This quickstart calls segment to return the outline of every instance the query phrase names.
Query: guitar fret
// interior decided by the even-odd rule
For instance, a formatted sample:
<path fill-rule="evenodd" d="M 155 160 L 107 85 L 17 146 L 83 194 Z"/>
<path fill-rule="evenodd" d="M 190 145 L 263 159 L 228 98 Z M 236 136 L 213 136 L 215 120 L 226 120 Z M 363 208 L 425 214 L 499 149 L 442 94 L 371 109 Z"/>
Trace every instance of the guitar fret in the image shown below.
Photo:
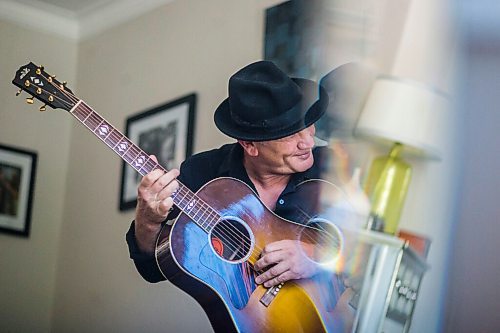
<path fill-rule="evenodd" d="M 199 208 L 195 215 L 195 217 L 199 220 L 204 222 L 201 222 L 203 228 L 205 229 L 205 225 L 206 219 L 205 220 L 206 213 L 206 209 L 207 208 L 203 207 L 207 205 L 203 202 L 200 205 L 199 203 Z M 198 216 L 199 212 L 201 215 L 202 216 Z"/>
<path fill-rule="evenodd" d="M 112 129 L 109 136 L 106 137 L 105 140 L 104 140 L 109 147 L 114 150 L 114 149 L 121 139 L 120 134 L 116 129 L 112 128 Z"/>
<path fill-rule="evenodd" d="M 148 156 L 145 162 L 140 169 L 136 170 L 141 174 L 146 174 L 152 171 L 154 166 L 158 165 L 157 163 L 153 163 L 153 167 L 147 168 L 145 167 L 148 167 L 148 163 L 153 160 Z M 144 168 L 145 173 L 141 172 L 143 171 Z"/>
<path fill-rule="evenodd" d="M 112 135 L 111 140 L 116 135 L 118 135 L 115 142 L 113 142 L 114 144 L 112 148 L 114 151 L 115 149 L 120 143 L 124 136 L 119 132 L 115 130 L 113 134 Z"/>
<path fill-rule="evenodd" d="M 216 223 L 212 223 L 212 221 L 215 215 L 216 215 L 214 211 L 211 207 L 207 205 L 208 209 L 207 208 L 208 214 L 204 219 L 203 219 L 207 225 L 205 226 L 210 230 L 212 229 L 215 224 Z M 217 218 L 215 222 L 217 222 L 218 218 Z"/>
<path fill-rule="evenodd" d="M 180 192 L 182 192 L 182 188 L 179 188 L 179 189 L 172 197 L 175 204 L 182 210 L 184 210 L 184 206 L 183 202 L 185 198 L 185 195 Z"/>
<path fill-rule="evenodd" d="M 145 172 L 148 173 L 154 170 L 158 167 L 160 166 L 160 165 L 150 158 L 149 158 L 145 165 L 144 164 L 144 168 L 143 166 Z M 141 170 L 142 172 L 142 169 Z"/>
<path fill-rule="evenodd" d="M 91 128 L 91 126 L 86 122 L 82 121 L 82 124 L 86 127 L 93 132 L 93 128 Z M 87 118 L 92 114 L 88 114 L 90 115 L 85 119 L 89 119 Z"/>
<path fill-rule="evenodd" d="M 84 117 L 86 118 L 82 120 L 83 124 L 87 119 L 88 118 L 92 115 L 92 113 L 94 112 L 90 111 L 86 117 Z"/>
<path fill-rule="evenodd" d="M 124 156 L 130 148 L 131 147 L 131 143 L 126 137 L 122 136 L 122 137 L 115 147 L 114 149 L 117 154 L 121 157 L 125 159 Z"/>
<path fill-rule="evenodd" d="M 139 173 L 147 159 L 147 157 L 142 151 L 138 153 L 134 160 L 134 167 Z"/>
<path fill-rule="evenodd" d="M 141 149 L 134 145 L 130 145 L 129 151 L 128 149 L 126 153 L 126 154 L 130 159 L 129 163 L 136 171 L 140 170 L 147 159 L 147 157 L 143 151 Z M 132 155 L 129 153 L 133 153 Z"/>
<path fill-rule="evenodd" d="M 94 133 L 95 133 L 98 134 L 102 141 L 103 140 L 105 143 L 105 139 L 110 135 L 112 131 L 110 130 L 111 126 L 109 123 L 107 123 L 103 118 L 101 122 L 94 131 Z"/>
<path fill-rule="evenodd" d="M 196 199 L 192 199 L 191 203 L 190 201 L 191 208 L 190 206 L 190 211 L 194 219 L 199 220 L 200 220 L 198 216 L 197 216 L 200 211 L 202 205 L 201 204 L 197 204 L 197 200 Z M 198 210 L 193 210 L 193 208 Z"/>
<path fill-rule="evenodd" d="M 84 122 L 88 127 L 90 129 L 91 129 L 93 133 L 95 129 L 96 128 L 98 123 L 100 123 L 100 117 L 94 113 L 91 113 L 86 119 Z"/>
<path fill-rule="evenodd" d="M 194 218 L 201 221 L 204 221 L 203 217 L 205 212 L 204 213 L 203 207 L 203 203 L 198 205 L 198 209 L 194 214 Z M 202 223 L 203 225 L 203 222 Z"/>
<path fill-rule="evenodd" d="M 194 221 L 203 229 L 208 233 L 213 228 L 214 224 L 206 220 L 208 218 L 214 214 L 214 210 L 198 197 L 188 189 L 186 190 L 181 186 L 175 196 L 173 196 L 175 204 L 187 215 Z"/>
<path fill-rule="evenodd" d="M 129 140 L 127 139 L 125 143 L 123 144 L 125 144 L 127 148 L 122 155 L 121 155 L 124 160 L 129 164 L 131 164 L 133 160 L 129 154 L 129 150 L 133 149 L 133 146 Z"/>
<path fill-rule="evenodd" d="M 187 206 L 191 199 L 189 195 L 191 193 L 188 191 L 184 191 L 187 193 L 183 193 L 184 188 L 180 188 L 175 197 L 173 197 L 174 201 L 175 204 L 183 211 L 187 213 L 189 212 L 186 210 Z"/>
<path fill-rule="evenodd" d="M 70 112 L 81 122 L 82 122 L 90 115 L 91 111 L 87 110 L 78 107 L 72 110 L 74 111 Z"/>
<path fill-rule="evenodd" d="M 209 227 L 210 225 L 210 229 L 212 229 L 219 220 L 219 216 L 216 211 L 209 206 L 207 205 L 209 207 L 210 213 L 208 218 L 206 220 Z"/>

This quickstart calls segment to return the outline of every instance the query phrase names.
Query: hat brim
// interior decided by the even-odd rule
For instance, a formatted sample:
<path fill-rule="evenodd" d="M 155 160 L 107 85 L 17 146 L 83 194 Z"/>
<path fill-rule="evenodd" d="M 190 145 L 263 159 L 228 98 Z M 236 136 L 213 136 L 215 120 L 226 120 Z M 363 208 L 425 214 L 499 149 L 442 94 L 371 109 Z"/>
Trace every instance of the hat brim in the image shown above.
<path fill-rule="evenodd" d="M 304 107 L 303 117 L 285 127 L 278 130 L 270 131 L 266 128 L 254 128 L 250 130 L 242 127 L 232 120 L 229 102 L 229 98 L 227 98 L 219 105 L 214 114 L 214 120 L 217 127 L 220 131 L 228 136 L 238 140 L 251 141 L 266 141 L 280 139 L 296 133 L 314 124 L 325 112 L 328 106 L 328 95 L 323 87 L 311 80 L 299 78 L 291 78 L 300 87 L 303 92 L 303 99 L 308 99 L 300 103 Z"/>

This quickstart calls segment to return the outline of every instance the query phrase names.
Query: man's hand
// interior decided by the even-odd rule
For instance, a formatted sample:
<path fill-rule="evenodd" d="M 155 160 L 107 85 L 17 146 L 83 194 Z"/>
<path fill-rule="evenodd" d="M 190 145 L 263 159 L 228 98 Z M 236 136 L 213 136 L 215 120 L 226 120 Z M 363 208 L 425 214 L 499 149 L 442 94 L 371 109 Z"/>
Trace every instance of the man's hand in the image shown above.
<path fill-rule="evenodd" d="M 255 283 L 262 284 L 266 287 L 272 287 L 288 280 L 305 278 L 313 276 L 318 270 L 318 265 L 309 259 L 304 253 L 311 254 L 314 247 L 310 244 L 294 240 L 282 240 L 266 245 L 261 254 L 260 259 L 255 262 L 254 267 L 255 271 L 265 270 L 265 272 L 256 277 Z"/>
<path fill-rule="evenodd" d="M 173 169 L 166 173 L 161 170 L 157 169 L 152 171 L 143 177 L 138 188 L 138 194 L 136 210 L 135 225 L 135 232 L 137 244 L 141 250 L 146 253 L 154 253 L 156 238 L 161 228 L 161 224 L 167 217 L 173 205 L 172 193 L 178 189 L 179 185 L 175 179 L 179 174 L 178 169 Z M 153 160 L 157 161 L 155 157 L 151 156 Z"/>

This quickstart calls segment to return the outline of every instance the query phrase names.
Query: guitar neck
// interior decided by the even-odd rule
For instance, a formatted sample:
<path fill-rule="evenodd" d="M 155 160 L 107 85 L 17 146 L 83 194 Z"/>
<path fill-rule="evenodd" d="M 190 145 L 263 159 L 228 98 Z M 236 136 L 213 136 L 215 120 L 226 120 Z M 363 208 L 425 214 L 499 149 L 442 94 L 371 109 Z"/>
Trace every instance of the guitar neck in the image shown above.
<path fill-rule="evenodd" d="M 65 83 L 61 83 L 53 76 L 44 71 L 43 67 L 30 62 L 18 69 L 12 83 L 20 88 L 19 93 L 23 90 L 31 94 L 33 98 L 36 98 L 55 109 L 63 109 L 69 112 L 129 165 L 143 176 L 156 169 L 168 172 L 140 148 L 108 122 L 83 101 L 75 96 Z M 204 230 L 209 233 L 218 221 L 219 217 L 218 213 L 188 188 L 179 181 L 179 187 L 176 192 L 172 194 L 174 204 Z"/>
<path fill-rule="evenodd" d="M 83 101 L 79 100 L 69 112 L 81 123 L 103 142 L 128 164 L 143 176 L 157 168 L 167 173 L 167 170 L 155 161 L 146 153 L 101 116 Z M 182 183 L 178 181 L 180 187 L 172 196 L 174 203 L 180 210 L 186 214 L 197 224 L 208 233 L 215 225 L 218 219 L 218 215 L 213 209 Z"/>
<path fill-rule="evenodd" d="M 143 176 L 156 169 L 160 169 L 166 172 L 167 170 L 153 160 L 139 147 L 131 141 L 84 102 L 80 100 L 70 111 L 70 113 L 119 156 L 133 168 Z"/>

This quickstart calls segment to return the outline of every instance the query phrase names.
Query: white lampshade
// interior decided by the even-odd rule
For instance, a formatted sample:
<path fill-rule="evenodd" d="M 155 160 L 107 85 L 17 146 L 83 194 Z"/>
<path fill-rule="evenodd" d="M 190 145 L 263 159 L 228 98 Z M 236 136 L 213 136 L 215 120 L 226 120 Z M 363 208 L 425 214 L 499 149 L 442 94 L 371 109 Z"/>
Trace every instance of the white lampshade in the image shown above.
<path fill-rule="evenodd" d="M 355 129 L 355 135 L 368 137 L 392 145 L 395 141 L 403 144 L 406 150 L 432 158 L 439 159 L 441 153 L 440 149 L 442 145 L 446 129 L 445 118 L 448 103 L 446 95 L 421 83 L 415 81 L 388 76 L 380 76 L 376 80 L 367 99 Z"/>

